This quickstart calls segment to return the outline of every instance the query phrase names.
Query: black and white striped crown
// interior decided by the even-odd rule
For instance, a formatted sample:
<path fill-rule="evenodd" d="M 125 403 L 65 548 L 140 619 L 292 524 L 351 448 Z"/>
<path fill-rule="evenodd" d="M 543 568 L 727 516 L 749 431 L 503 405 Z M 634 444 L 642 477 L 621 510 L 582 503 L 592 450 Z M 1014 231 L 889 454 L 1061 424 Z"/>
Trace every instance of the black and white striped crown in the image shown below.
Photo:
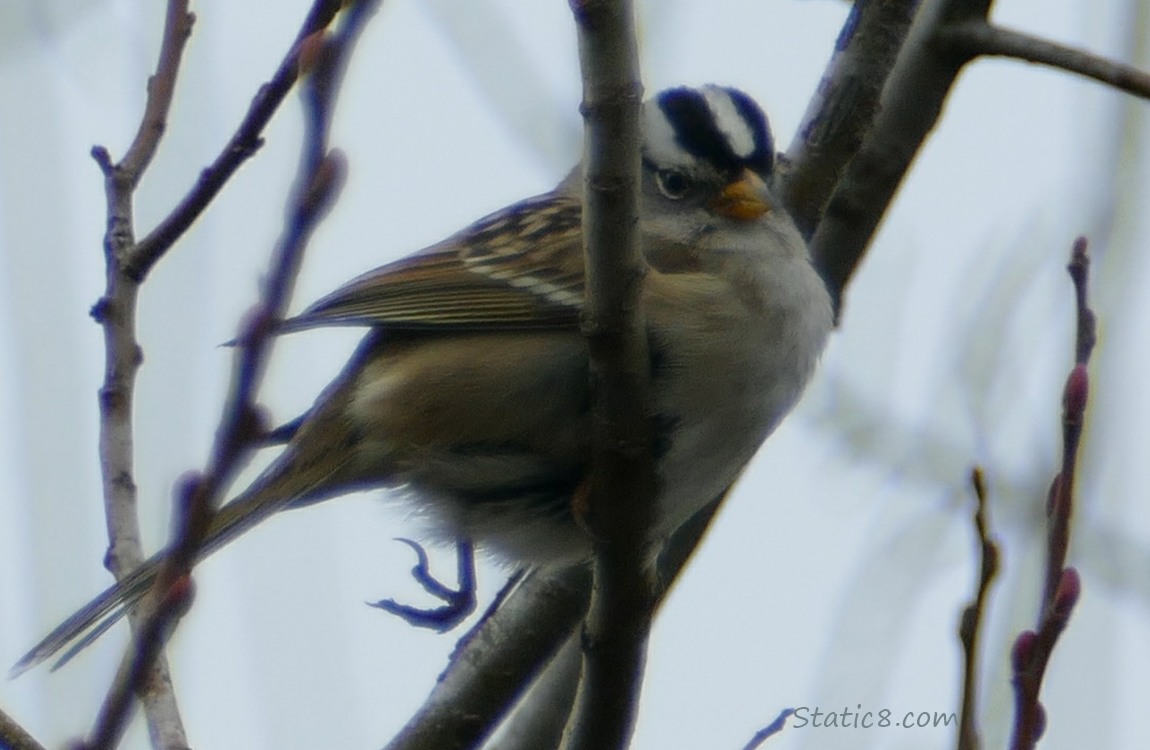
<path fill-rule="evenodd" d="M 773 170 L 775 156 L 774 145 L 766 115 L 752 98 L 738 89 L 713 85 L 696 88 L 682 87 L 665 90 L 644 105 L 644 156 L 661 168 L 676 168 L 690 171 L 700 160 L 708 163 L 724 174 L 736 174 L 748 167 L 765 178 Z"/>

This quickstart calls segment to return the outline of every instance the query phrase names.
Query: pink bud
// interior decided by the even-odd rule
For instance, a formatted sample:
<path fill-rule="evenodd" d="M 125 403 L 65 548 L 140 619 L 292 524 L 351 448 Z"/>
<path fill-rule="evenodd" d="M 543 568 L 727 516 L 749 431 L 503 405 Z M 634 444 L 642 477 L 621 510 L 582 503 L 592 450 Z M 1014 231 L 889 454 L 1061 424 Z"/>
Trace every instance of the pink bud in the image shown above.
<path fill-rule="evenodd" d="M 1067 415 L 1073 417 L 1080 417 L 1084 413 L 1088 395 L 1089 381 L 1086 365 L 1078 364 L 1072 370 L 1068 376 L 1064 390 L 1063 399 L 1064 408 Z"/>
<path fill-rule="evenodd" d="M 1033 631 L 1028 630 L 1019 634 L 1014 643 L 1012 648 L 1011 659 L 1013 671 L 1017 674 L 1025 671 L 1029 666 L 1032 659 L 1034 649 L 1037 639 L 1037 634 Z"/>
<path fill-rule="evenodd" d="M 1053 610 L 1056 616 L 1064 622 L 1069 618 L 1071 611 L 1078 600 L 1081 593 L 1081 582 L 1080 577 L 1075 568 L 1067 568 L 1062 571 L 1054 597 Z"/>
<path fill-rule="evenodd" d="M 1031 739 L 1035 744 L 1042 737 L 1045 731 L 1047 723 L 1047 714 L 1043 704 L 1039 701 L 1035 707 L 1035 712 L 1034 733 Z"/>
<path fill-rule="evenodd" d="M 164 593 L 161 605 L 162 609 L 174 611 L 178 616 L 182 616 L 190 607 L 194 597 L 195 590 L 194 583 L 190 575 L 186 573 L 176 578 Z"/>
<path fill-rule="evenodd" d="M 316 65 L 326 48 L 328 36 L 327 32 L 323 30 L 317 30 L 300 41 L 297 50 L 298 70 L 301 75 L 309 73 Z"/>

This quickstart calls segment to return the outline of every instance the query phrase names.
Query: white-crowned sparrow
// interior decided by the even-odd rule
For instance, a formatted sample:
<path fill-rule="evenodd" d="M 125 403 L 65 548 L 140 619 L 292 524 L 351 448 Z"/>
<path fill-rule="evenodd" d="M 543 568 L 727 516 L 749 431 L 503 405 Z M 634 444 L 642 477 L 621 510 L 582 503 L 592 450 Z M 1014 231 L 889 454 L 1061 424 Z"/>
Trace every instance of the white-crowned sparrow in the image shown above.
<path fill-rule="evenodd" d="M 219 511 L 205 554 L 277 511 L 372 487 L 398 487 L 445 537 L 471 539 L 510 560 L 537 566 L 589 556 L 590 541 L 572 513 L 571 498 L 589 470 L 590 421 L 587 351 L 578 325 L 583 292 L 580 171 L 578 167 L 552 191 L 494 213 L 435 246 L 357 278 L 284 325 L 289 330 L 335 325 L 367 326 L 372 329 L 347 366 L 302 419 L 282 454 L 246 491 Z M 647 268 L 640 291 L 650 345 L 659 488 L 653 540 L 671 531 L 729 485 L 798 398 L 814 367 L 832 324 L 830 300 L 793 222 L 768 192 L 776 154 L 766 118 L 751 98 L 736 89 L 710 86 L 667 90 L 643 106 L 641 229 Z M 139 599 L 159 568 L 156 557 L 125 582 L 113 587 L 51 634 L 21 665 L 40 661 L 123 604 Z"/>

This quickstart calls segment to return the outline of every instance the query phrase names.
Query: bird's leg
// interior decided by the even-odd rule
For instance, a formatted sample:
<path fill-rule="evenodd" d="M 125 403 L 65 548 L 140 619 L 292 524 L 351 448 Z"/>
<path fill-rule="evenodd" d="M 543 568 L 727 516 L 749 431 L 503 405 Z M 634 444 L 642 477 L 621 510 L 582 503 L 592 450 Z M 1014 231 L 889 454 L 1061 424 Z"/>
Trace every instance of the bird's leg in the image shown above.
<path fill-rule="evenodd" d="M 399 617 L 415 626 L 446 632 L 456 627 L 476 609 L 476 590 L 474 551 L 470 540 L 462 540 L 457 543 L 457 568 L 458 589 L 453 589 L 434 577 L 430 570 L 427 552 L 422 545 L 409 539 L 400 538 L 396 540 L 409 545 L 417 553 L 417 563 L 412 569 L 412 575 L 425 591 L 443 602 L 443 606 L 435 608 L 420 608 L 399 603 L 392 599 L 385 599 L 369 604 Z"/>

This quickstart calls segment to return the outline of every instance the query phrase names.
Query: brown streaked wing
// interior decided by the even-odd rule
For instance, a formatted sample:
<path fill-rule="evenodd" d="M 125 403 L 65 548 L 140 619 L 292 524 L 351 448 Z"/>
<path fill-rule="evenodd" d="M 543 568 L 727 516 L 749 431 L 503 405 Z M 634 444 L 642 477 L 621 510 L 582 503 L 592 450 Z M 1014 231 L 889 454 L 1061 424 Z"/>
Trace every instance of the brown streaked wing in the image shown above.
<path fill-rule="evenodd" d="M 578 201 L 568 196 L 546 194 L 517 204 L 482 219 L 456 235 L 421 252 L 366 273 L 315 303 L 299 316 L 284 323 L 284 331 L 332 325 L 375 325 L 398 329 L 527 329 L 577 327 L 583 300 L 583 266 L 580 223 L 581 211 Z"/>

